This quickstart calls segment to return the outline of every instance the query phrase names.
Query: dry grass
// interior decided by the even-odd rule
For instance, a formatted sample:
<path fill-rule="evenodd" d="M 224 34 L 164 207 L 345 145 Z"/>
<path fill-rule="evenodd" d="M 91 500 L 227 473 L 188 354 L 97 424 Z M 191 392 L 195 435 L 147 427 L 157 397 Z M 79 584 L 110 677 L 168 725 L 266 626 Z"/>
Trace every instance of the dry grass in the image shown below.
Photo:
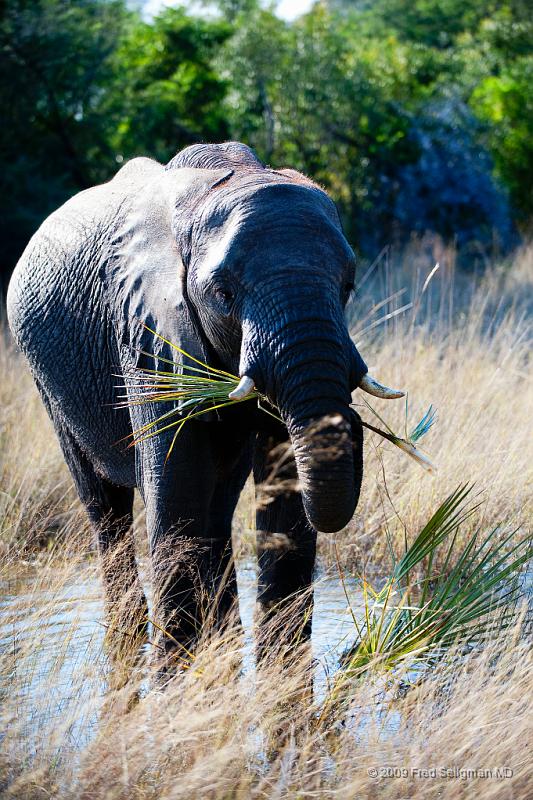
<path fill-rule="evenodd" d="M 19 550 L 41 548 L 59 533 L 86 524 L 50 421 L 26 366 L 9 337 L 4 326 L 0 331 L 0 552 L 6 552 L 15 547 Z"/>
<path fill-rule="evenodd" d="M 486 529 L 502 523 L 507 527 L 529 526 L 533 513 L 533 396 L 530 357 L 531 319 L 525 308 L 525 299 L 533 293 L 533 248 L 523 251 L 509 270 L 488 272 L 475 291 L 452 316 L 449 311 L 451 291 L 446 289 L 447 278 L 437 272 L 431 285 L 437 300 L 430 315 L 424 314 L 425 295 L 417 309 L 417 295 L 413 291 L 415 308 L 393 319 L 378 339 L 355 336 L 375 374 L 387 384 L 407 389 L 410 397 L 410 423 L 416 422 L 432 402 L 439 416 L 434 427 L 421 444 L 439 469 L 435 478 L 428 475 L 375 435 L 366 436 L 365 471 L 362 494 L 353 523 L 337 539 L 345 560 L 359 567 L 369 556 L 374 562 L 386 554 L 385 527 L 400 545 L 406 535 L 409 540 L 439 502 L 461 482 L 474 482 L 484 502 L 479 514 L 471 522 Z M 402 431 L 406 408 L 402 401 L 377 401 L 373 403 L 395 430 Z M 438 281 L 445 282 L 444 295 L 440 295 Z M 321 544 L 327 553 L 329 544 L 324 537 Z M 361 415 L 368 414 L 362 405 Z"/>
<path fill-rule="evenodd" d="M 424 681 L 405 692 L 404 674 L 351 684 L 347 702 L 326 715 L 310 693 L 307 654 L 298 651 L 290 664 L 273 659 L 255 673 L 241 670 L 242 637 L 239 628 L 212 638 L 201 648 L 192 668 L 179 673 L 164 689 L 147 691 L 151 673 L 147 665 L 137 667 L 125 689 L 109 689 L 112 679 L 102 648 L 102 632 L 92 619 L 101 612 L 95 566 L 86 566 L 80 583 L 81 558 L 73 555 L 59 567 L 56 559 L 36 574 L 32 593 L 11 606 L 9 620 L 4 617 L 4 646 L 0 661 L 0 674 L 6 687 L 0 717 L 3 734 L 0 786 L 4 797 L 127 800 L 185 800 L 189 798 L 354 798 L 442 797 L 527 798 L 530 794 L 528 761 L 531 726 L 528 699 L 532 689 L 531 653 L 518 628 L 480 653 L 465 657 L 453 652 Z M 13 626 L 24 614 L 24 636 L 5 638 L 6 622 Z M 75 579 L 83 592 L 83 603 L 68 591 Z"/>
<path fill-rule="evenodd" d="M 528 771 L 528 739 L 530 735 L 531 655 L 521 629 L 476 654 L 451 654 L 421 684 L 404 692 L 406 675 L 349 684 L 349 705 L 326 715 L 309 693 L 308 659 L 301 651 L 289 666 L 274 659 L 256 673 L 242 669 L 240 629 L 212 638 L 200 650 L 193 668 L 179 673 L 164 691 L 150 690 L 149 663 L 136 666 L 126 687 L 118 690 L 103 646 L 102 607 L 97 563 L 88 557 L 87 532 L 52 430 L 23 363 L 4 336 L 0 346 L 0 579 L 3 588 L 0 617 L 0 671 L 2 755 L 0 759 L 0 794 L 15 798 L 143 798 L 338 798 L 525 798 L 533 794 Z M 532 514 L 532 443 L 533 396 L 528 362 L 527 299 L 533 287 L 533 253 L 524 249 L 511 268 L 491 269 L 484 278 L 466 281 L 462 298 L 457 276 L 444 264 L 422 296 L 419 292 L 432 265 L 427 259 L 412 287 L 359 321 L 358 331 L 412 300 L 416 306 L 359 336 L 364 357 L 382 381 L 409 389 L 412 406 L 409 421 L 416 422 L 431 403 L 438 408 L 438 422 L 423 444 L 440 470 L 434 479 L 378 437 L 366 436 L 366 468 L 362 495 L 354 523 L 334 538 L 321 536 L 322 555 L 327 564 L 336 540 L 343 563 L 358 570 L 387 563 L 385 529 L 400 549 L 459 482 L 475 481 L 484 501 L 471 523 L 486 531 L 499 522 L 506 530 L 521 525 L 523 535 Z M 240 547 L 249 550 L 253 531 L 252 493 L 248 486 L 241 500 L 235 526 Z M 364 290 L 382 299 L 394 293 L 405 277 L 379 265 Z M 376 401 L 376 406 L 401 433 L 403 403 Z M 371 309 L 375 301 L 363 296 L 358 307 Z M 59 542 L 45 551 L 34 548 L 50 541 Z M 39 563 L 27 566 L 29 550 Z"/>

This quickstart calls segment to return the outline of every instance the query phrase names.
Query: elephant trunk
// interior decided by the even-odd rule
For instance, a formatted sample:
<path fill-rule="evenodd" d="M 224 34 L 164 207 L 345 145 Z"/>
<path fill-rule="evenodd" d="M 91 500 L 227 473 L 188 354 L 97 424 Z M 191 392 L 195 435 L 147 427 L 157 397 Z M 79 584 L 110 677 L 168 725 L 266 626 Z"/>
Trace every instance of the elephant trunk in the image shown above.
<path fill-rule="evenodd" d="M 361 437 L 352 430 L 354 416 L 350 409 L 352 383 L 366 373 L 366 368 L 350 341 L 341 314 L 338 319 L 332 317 L 297 319 L 285 317 L 285 323 L 277 330 L 270 328 L 268 343 L 263 340 L 261 352 L 256 354 L 251 364 L 249 342 L 255 340 L 244 330 L 243 343 L 244 357 L 241 361 L 241 374 L 252 375 L 256 384 L 278 407 L 290 434 L 305 511 L 311 526 L 323 532 L 336 532 L 348 523 L 357 505 L 362 473 Z M 354 438 L 358 452 L 354 453 Z"/>
<path fill-rule="evenodd" d="M 350 398 L 345 364 L 332 362 L 319 362 L 314 368 L 308 363 L 300 367 L 296 366 L 285 374 L 283 387 L 278 395 L 278 403 L 290 434 L 305 511 L 311 525 L 318 530 L 325 532 L 334 532 L 345 526 L 353 515 L 358 499 L 354 469 L 354 459 L 349 411 Z M 295 390 L 295 386 L 301 387 L 300 391 Z"/>

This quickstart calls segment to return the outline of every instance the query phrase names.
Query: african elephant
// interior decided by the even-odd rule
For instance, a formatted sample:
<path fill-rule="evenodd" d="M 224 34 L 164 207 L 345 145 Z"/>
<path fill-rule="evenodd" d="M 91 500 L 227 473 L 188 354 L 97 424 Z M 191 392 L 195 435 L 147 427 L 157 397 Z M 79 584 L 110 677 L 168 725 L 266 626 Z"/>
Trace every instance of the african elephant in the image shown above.
<path fill-rule="evenodd" d="M 52 214 L 31 239 L 13 274 L 7 297 L 9 325 L 29 364 L 56 431 L 80 497 L 88 511 L 102 556 L 122 542 L 119 583 L 116 568 L 103 571 L 109 603 L 129 590 L 131 609 L 144 607 L 130 531 L 135 486 L 144 500 L 154 581 L 158 588 L 158 623 L 172 635 L 164 641 L 189 647 L 196 641 L 205 615 L 205 598 L 216 619 L 222 621 L 236 598 L 236 580 L 231 558 L 231 521 L 242 487 L 252 469 L 257 486 L 270 477 L 270 453 L 284 441 L 293 445 L 288 468 L 296 482 L 296 491 L 275 493 L 257 508 L 259 567 L 258 606 L 267 612 L 310 585 L 315 557 L 316 531 L 333 532 L 348 524 L 357 504 L 362 476 L 362 426 L 351 406 L 351 391 L 358 387 L 387 398 L 400 395 L 374 382 L 349 336 L 343 310 L 354 285 L 354 255 L 343 234 L 335 206 L 322 189 L 297 171 L 266 168 L 246 145 L 233 143 L 188 146 L 165 166 L 141 157 L 125 164 L 110 182 L 81 192 Z M 150 366 L 146 353 L 175 361 L 181 356 L 139 323 L 143 322 L 196 358 L 242 376 L 235 397 L 244 397 L 254 385 L 279 410 L 283 424 L 260 411 L 253 402 L 242 403 L 187 423 L 177 439 L 170 461 L 165 465 L 172 429 L 128 449 L 119 443 L 162 411 L 146 404 L 116 409 L 117 383 L 125 382 L 135 367 Z M 309 612 L 300 618 L 304 636 L 310 634 Z M 187 559 L 177 557 L 185 548 Z"/>

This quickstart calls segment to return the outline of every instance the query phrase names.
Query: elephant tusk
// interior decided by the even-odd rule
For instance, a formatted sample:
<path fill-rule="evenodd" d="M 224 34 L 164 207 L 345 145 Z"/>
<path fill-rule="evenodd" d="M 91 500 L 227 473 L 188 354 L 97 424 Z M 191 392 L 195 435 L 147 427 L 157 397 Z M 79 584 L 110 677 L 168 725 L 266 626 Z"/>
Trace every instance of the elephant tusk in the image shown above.
<path fill-rule="evenodd" d="M 367 373 L 363 377 L 359 385 L 359 388 L 373 396 L 385 399 L 397 399 L 405 396 L 405 391 L 391 389 L 381 384 Z"/>
<path fill-rule="evenodd" d="M 237 387 L 229 393 L 229 398 L 232 400 L 240 400 L 244 399 L 248 396 L 254 391 L 255 385 L 253 380 L 249 377 L 245 375 L 241 378 Z"/>

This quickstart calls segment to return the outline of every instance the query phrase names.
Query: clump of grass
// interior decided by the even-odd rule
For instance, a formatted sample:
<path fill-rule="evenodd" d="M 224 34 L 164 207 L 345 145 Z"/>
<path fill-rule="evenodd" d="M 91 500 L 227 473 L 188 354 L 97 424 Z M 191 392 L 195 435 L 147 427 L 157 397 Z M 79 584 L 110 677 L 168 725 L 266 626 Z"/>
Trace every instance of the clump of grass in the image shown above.
<path fill-rule="evenodd" d="M 533 416 L 533 393 L 531 389 L 531 298 L 533 294 L 533 247 L 519 250 L 511 263 L 495 265 L 477 276 L 453 268 L 453 259 L 438 253 L 441 267 L 425 293 L 416 316 L 408 311 L 387 321 L 361 338 L 354 326 L 352 335 L 373 371 L 386 375 L 391 384 L 409 387 L 410 408 L 421 416 L 432 400 L 438 408 L 438 436 L 431 436 L 431 458 L 438 466 L 438 480 L 420 481 L 420 469 L 410 460 L 396 458 L 396 447 L 383 446 L 383 439 L 375 434 L 366 438 L 364 478 L 356 515 L 342 535 L 335 537 L 343 563 L 358 571 L 364 561 L 390 566 L 385 528 L 396 541 L 396 552 L 400 552 L 406 529 L 413 536 L 420 530 L 445 495 L 451 494 L 460 480 L 474 480 L 485 493 L 484 508 L 462 526 L 457 542 L 463 544 L 482 519 L 486 530 L 504 520 L 507 527 L 528 530 L 533 514 L 533 438 L 528 434 Z M 357 309 L 370 307 L 375 300 L 388 296 L 405 286 L 407 297 L 415 302 L 427 270 L 427 256 L 409 251 L 404 260 L 378 265 L 373 274 L 376 279 L 360 287 Z M 381 414 L 382 408 L 393 431 L 404 437 L 404 404 L 369 401 Z M 332 539 L 321 536 L 321 554 L 330 564 L 336 561 Z M 392 313 L 397 304 L 394 299 L 385 308 Z"/>
<path fill-rule="evenodd" d="M 458 780 L 421 780 L 412 770 L 430 766 L 453 768 L 507 766 L 510 774 L 504 783 L 493 781 L 491 797 L 500 795 L 503 784 L 514 797 L 528 797 L 528 736 L 530 729 L 531 651 L 517 628 L 503 633 L 484 648 L 440 660 L 429 676 L 404 694 L 396 674 L 382 694 L 370 681 L 351 681 L 346 704 L 326 713 L 301 691 L 309 677 L 307 661 L 296 654 L 290 662 L 271 657 L 252 675 L 242 670 L 242 629 L 238 626 L 208 636 L 197 654 L 194 669 L 180 670 L 162 691 L 146 691 L 153 667 L 142 665 L 123 688 L 105 687 L 108 671 L 101 644 L 103 633 L 96 564 L 84 565 L 80 552 L 59 563 L 49 558 L 24 588 L 16 604 L 2 607 L 2 620 L 8 640 L 0 653 L 0 674 L 4 691 L 0 717 L 4 734 L 0 767 L 3 796 L 17 798 L 53 797 L 62 800 L 85 797 L 97 800 L 188 800 L 192 798 L 274 797 L 373 797 L 391 800 L 401 795 L 431 800 L 436 796 L 451 800 L 463 795 L 484 797 L 488 781 L 473 774 Z M 402 767 L 409 774 L 376 781 L 371 771 L 378 767 Z M 60 624 L 50 627 L 54 614 L 65 609 Z M 43 652 L 49 656 L 43 670 Z"/>
<path fill-rule="evenodd" d="M 408 396 L 406 396 L 406 407 L 405 416 L 406 424 L 405 437 L 403 438 L 396 434 L 383 418 L 368 402 L 365 398 L 362 398 L 366 406 L 380 421 L 385 426 L 386 430 L 384 431 L 363 420 L 362 422 L 363 426 L 376 433 L 396 446 L 408 455 L 427 471 L 432 474 L 434 473 L 436 468 L 429 459 L 416 445 L 430 430 L 436 420 L 436 412 L 431 405 L 421 419 L 408 434 L 407 429 L 408 405 Z"/>
<path fill-rule="evenodd" d="M 127 394 L 120 396 L 116 407 L 165 403 L 173 403 L 174 407 L 134 431 L 131 436 L 130 447 L 173 428 L 176 428 L 167 456 L 167 461 L 177 437 L 187 422 L 212 411 L 254 400 L 262 411 L 282 422 L 277 408 L 272 405 L 266 396 L 254 389 L 244 398 L 234 399 L 228 395 L 238 387 L 240 378 L 232 373 L 213 367 L 194 357 L 185 350 L 145 325 L 147 330 L 180 354 L 182 359 L 179 365 L 171 360 L 142 351 L 144 355 L 168 365 L 172 370 L 149 369 L 143 368 L 135 369 L 128 377 Z M 434 468 L 429 459 L 414 446 L 429 430 L 434 423 L 436 414 L 431 406 L 409 435 L 404 438 L 398 436 L 365 399 L 366 405 L 385 427 L 384 431 L 361 419 L 363 426 L 378 434 L 395 445 L 428 471 L 433 472 Z"/>
<path fill-rule="evenodd" d="M 522 588 L 519 574 L 533 554 L 533 547 L 529 537 L 516 540 L 516 529 L 501 539 L 499 528 L 494 528 L 483 536 L 478 531 L 469 536 L 464 547 L 457 547 L 458 532 L 462 524 L 474 514 L 479 505 L 464 506 L 473 487 L 459 486 L 438 508 L 398 560 L 392 551 L 393 571 L 380 589 L 375 589 L 364 577 L 359 580 L 363 602 L 364 619 L 359 621 L 345 590 L 358 640 L 345 655 L 343 668 L 336 681 L 330 702 L 337 697 L 346 684 L 371 672 L 388 672 L 406 662 L 420 669 L 438 660 L 453 646 L 459 646 L 463 651 L 495 639 L 508 627 L 516 624 Z M 442 561 L 442 567 L 435 571 L 433 564 Z M 338 562 L 338 569 L 345 588 L 343 572 Z M 444 549 L 443 558 L 439 558 L 440 548 Z"/>

